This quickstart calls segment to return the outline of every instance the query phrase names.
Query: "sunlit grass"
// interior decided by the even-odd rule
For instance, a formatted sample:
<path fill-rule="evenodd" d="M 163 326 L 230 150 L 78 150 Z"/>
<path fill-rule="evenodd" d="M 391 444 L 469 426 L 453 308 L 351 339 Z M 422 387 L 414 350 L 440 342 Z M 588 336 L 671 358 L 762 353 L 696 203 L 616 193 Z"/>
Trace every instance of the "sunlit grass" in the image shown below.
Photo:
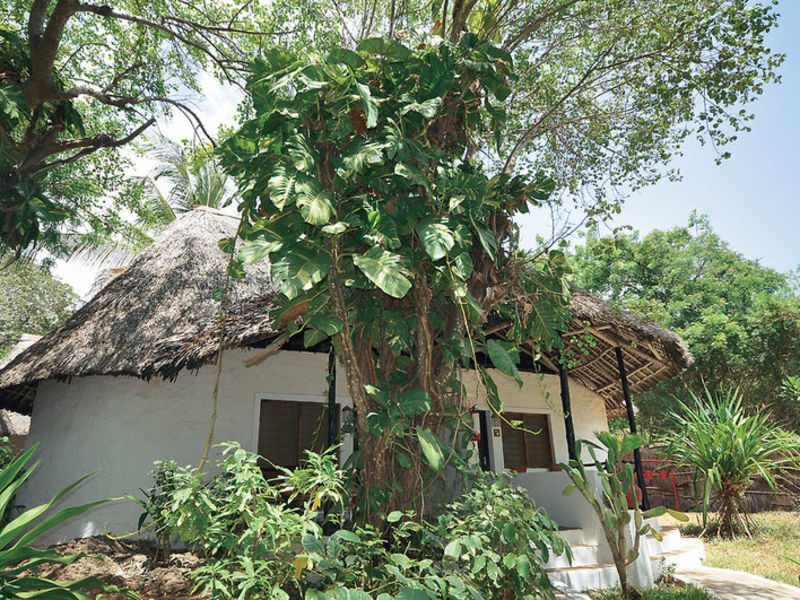
<path fill-rule="evenodd" d="M 642 600 L 712 600 L 713 596 L 710 595 L 704 590 L 695 586 L 681 584 L 669 585 L 662 584 L 651 589 L 643 591 L 642 596 Z M 624 600 L 619 589 L 591 592 L 592 600 Z"/>
<path fill-rule="evenodd" d="M 706 535 L 703 539 L 707 555 L 705 566 L 733 569 L 748 572 L 780 582 L 800 586 L 800 566 L 783 558 L 787 556 L 800 561 L 800 512 L 765 512 L 752 515 L 756 527 L 751 539 L 741 537 L 731 540 L 724 540 Z M 702 530 L 700 515 L 696 513 L 690 513 L 690 521 L 684 524 L 671 520 L 662 522 L 680 526 L 683 536 L 697 536 Z"/>

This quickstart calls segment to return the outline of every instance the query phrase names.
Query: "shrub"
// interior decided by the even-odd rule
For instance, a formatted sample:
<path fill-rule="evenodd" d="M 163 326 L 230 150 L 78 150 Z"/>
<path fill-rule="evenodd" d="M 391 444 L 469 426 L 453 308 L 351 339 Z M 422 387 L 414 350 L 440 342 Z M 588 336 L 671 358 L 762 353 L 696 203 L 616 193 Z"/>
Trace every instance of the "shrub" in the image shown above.
<path fill-rule="evenodd" d="M 122 593 L 132 598 L 137 598 L 134 594 L 106 584 L 92 577 L 66 583 L 61 583 L 35 576 L 36 566 L 51 563 L 70 564 L 85 555 L 81 554 L 63 556 L 55 549 L 37 549 L 32 546 L 40 536 L 63 522 L 110 500 L 102 500 L 61 510 L 44 518 L 45 513 L 57 502 L 83 481 L 84 477 L 55 495 L 49 502 L 26 510 L 6 524 L 0 530 L 0 598 L 39 598 L 43 600 L 89 600 L 85 590 Z M 0 473 L 0 513 L 5 513 L 18 488 L 27 480 L 38 464 L 26 469 L 26 465 L 36 450 L 35 446 L 10 462 Z"/>
<path fill-rule="evenodd" d="M 505 480 L 480 479 L 470 491 L 452 504 L 434 524 L 414 521 L 412 513 L 391 512 L 381 527 L 353 525 L 324 537 L 321 529 L 326 520 L 337 526 L 344 525 L 340 517 L 346 495 L 343 472 L 337 467 L 335 455 L 331 451 L 322 454 L 308 453 L 304 468 L 285 472 L 278 480 L 266 481 L 258 465 L 258 457 L 233 444 L 226 444 L 219 475 L 207 476 L 182 467 L 172 470 L 171 483 L 157 488 L 169 497 L 165 502 L 159 492 L 147 495 L 158 500 L 147 512 L 148 519 L 157 519 L 161 526 L 207 554 L 207 563 L 192 573 L 198 587 L 214 598 L 267 598 L 279 600 L 300 596 L 309 600 L 467 600 L 550 597 L 550 583 L 541 565 L 551 552 L 570 551 L 557 533 L 556 524 L 534 506 L 524 490 L 512 488 Z M 332 509 L 327 518 L 322 514 L 325 506 Z"/>
<path fill-rule="evenodd" d="M 586 440 L 577 440 L 576 445 L 576 459 L 570 460 L 568 464 L 560 464 L 573 483 L 564 490 L 565 495 L 578 491 L 584 496 L 598 517 L 613 557 L 618 575 L 623 598 L 637 598 L 641 595 L 627 580 L 627 567 L 638 558 L 641 535 L 651 533 L 659 540 L 660 534 L 648 524 L 643 523 L 645 519 L 668 513 L 684 522 L 688 519 L 685 515 L 660 506 L 643 512 L 635 501 L 633 510 L 628 509 L 628 496 L 636 498 L 634 469 L 632 464 L 623 461 L 624 456 L 641 446 L 645 442 L 639 435 L 624 435 L 620 437 L 610 432 L 594 432 L 599 444 Z M 598 496 L 593 483 L 589 478 L 582 459 L 583 448 L 588 450 L 597 473 L 601 477 L 602 495 Z M 606 453 L 605 460 L 601 460 L 597 455 L 597 449 Z M 631 546 L 628 540 L 628 530 L 632 535 Z"/>
<path fill-rule="evenodd" d="M 343 472 L 336 467 L 336 458 L 330 451 L 322 454 L 307 452 L 307 468 L 284 472 L 284 476 L 273 482 L 266 481 L 255 456 L 234 443 L 221 444 L 223 455 L 218 464 L 219 474 L 211 475 L 197 472 L 188 467 L 176 467 L 170 462 L 156 463 L 155 475 L 167 473 L 169 478 L 159 483 L 147 495 L 145 518 L 158 534 L 177 537 L 190 546 L 204 553 L 209 561 L 193 573 L 198 589 L 216 598 L 263 596 L 271 598 L 289 598 L 284 588 L 295 587 L 297 545 L 306 536 L 321 538 L 321 506 L 342 506 L 344 495 Z"/>
<path fill-rule="evenodd" d="M 712 392 L 706 388 L 702 399 L 690 391 L 690 403 L 679 403 L 679 410 L 670 414 L 677 427 L 675 433 L 671 434 L 668 449 L 669 458 L 679 465 L 692 468 L 702 491 L 703 527 L 707 527 L 712 493 L 718 505 L 718 534 L 723 537 L 734 537 L 741 532 L 750 537 L 750 521 L 744 501 L 746 492 L 755 477 L 762 476 L 772 490 L 776 490 L 778 474 L 782 468 L 797 466 L 800 461 L 800 437 L 785 431 L 775 423 L 768 410 L 749 415 L 742 409 L 742 399 L 739 390 Z"/>
<path fill-rule="evenodd" d="M 439 535 L 449 541 L 444 549 L 444 558 L 455 563 L 454 567 L 460 571 L 485 598 L 521 598 L 546 592 L 550 587 L 550 581 L 543 567 L 551 553 L 557 556 L 567 551 L 571 562 L 570 546 L 558 535 L 558 525 L 541 509 L 536 507 L 528 493 L 523 488 L 515 488 L 504 478 L 485 476 L 476 481 L 470 490 L 450 505 L 438 519 Z"/>

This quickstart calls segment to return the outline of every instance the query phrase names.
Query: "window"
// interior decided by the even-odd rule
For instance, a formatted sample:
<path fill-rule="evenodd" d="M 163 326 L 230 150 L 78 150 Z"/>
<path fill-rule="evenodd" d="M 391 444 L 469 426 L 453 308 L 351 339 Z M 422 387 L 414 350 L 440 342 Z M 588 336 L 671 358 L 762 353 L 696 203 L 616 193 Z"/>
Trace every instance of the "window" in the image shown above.
<path fill-rule="evenodd" d="M 263 466 L 267 473 L 275 473 L 270 464 L 292 469 L 298 467 L 306 449 L 319 453 L 328 447 L 328 403 L 262 400 L 260 414 L 258 449 L 258 454 L 268 460 Z M 337 404 L 336 428 L 338 432 L 338 406 Z"/>
<path fill-rule="evenodd" d="M 521 429 L 514 428 L 503 420 L 502 427 L 502 439 L 504 464 L 505 468 L 519 471 L 523 471 L 528 468 L 549 468 L 553 461 L 553 457 L 548 416 L 543 414 L 515 413 L 504 413 L 508 421 L 522 421 Z"/>

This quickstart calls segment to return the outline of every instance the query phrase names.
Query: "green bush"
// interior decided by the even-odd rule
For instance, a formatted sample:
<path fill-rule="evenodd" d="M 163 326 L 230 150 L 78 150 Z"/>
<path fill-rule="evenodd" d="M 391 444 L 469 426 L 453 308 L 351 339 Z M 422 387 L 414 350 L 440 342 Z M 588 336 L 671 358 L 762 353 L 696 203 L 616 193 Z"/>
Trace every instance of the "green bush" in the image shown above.
<path fill-rule="evenodd" d="M 525 598 L 550 589 L 550 581 L 542 565 L 552 554 L 557 556 L 565 552 L 572 558 L 569 546 L 558 534 L 558 525 L 541 509 L 536 507 L 528 493 L 523 488 L 515 488 L 504 478 L 485 476 L 475 482 L 470 490 L 450 505 L 438 520 L 440 536 L 449 541 L 444 549 L 444 559 L 451 561 L 486 598 Z"/>
<path fill-rule="evenodd" d="M 0 598 L 38 598 L 44 600 L 91 600 L 86 590 L 123 593 L 132 598 L 138 598 L 133 594 L 105 584 L 96 578 L 90 577 L 67 583 L 57 582 L 34 575 L 37 566 L 50 563 L 71 564 L 85 555 L 81 554 L 62 556 L 56 549 L 37 549 L 32 546 L 40 536 L 69 519 L 110 500 L 102 500 L 74 507 L 63 509 L 48 516 L 44 516 L 57 502 L 83 481 L 85 477 L 61 491 L 47 503 L 26 510 L 6 524 L 0 530 Z M 26 469 L 26 465 L 36 450 L 35 446 L 10 462 L 0 473 L 0 513 L 6 512 L 19 487 L 28 479 L 39 462 Z"/>
<path fill-rule="evenodd" d="M 678 404 L 680 409 L 670 414 L 676 430 L 670 437 L 668 457 L 678 465 L 692 468 L 695 473 L 697 488 L 703 491 L 701 503 L 704 529 L 708 524 L 708 515 L 713 497 L 717 504 L 718 534 L 723 537 L 733 537 L 742 533 L 750 537 L 750 521 L 744 501 L 746 492 L 756 477 L 762 477 L 774 492 L 777 486 L 777 477 L 782 469 L 797 468 L 800 463 L 800 436 L 781 428 L 766 410 L 753 414 L 746 414 L 742 406 L 742 397 L 738 390 L 712 392 L 706 388 L 702 397 L 690 392 L 690 402 Z"/>
<path fill-rule="evenodd" d="M 304 468 L 284 472 L 278 480 L 266 481 L 258 465 L 258 457 L 233 444 L 225 444 L 218 475 L 210 476 L 161 462 L 154 473 L 170 472 L 168 482 L 161 481 L 148 495 L 146 519 L 205 553 L 208 562 L 193 573 L 198 589 L 215 598 L 267 598 L 279 600 L 302 597 L 311 600 L 468 600 L 549 597 L 551 587 L 541 564 L 550 554 L 570 551 L 558 534 L 556 524 L 534 506 L 526 492 L 498 479 L 481 479 L 434 523 L 413 521 L 413 515 L 395 511 L 386 516 L 384 527 L 352 525 L 324 537 L 322 525 L 329 521 L 341 528 L 346 491 L 344 476 L 332 451 L 321 454 L 308 452 Z"/>

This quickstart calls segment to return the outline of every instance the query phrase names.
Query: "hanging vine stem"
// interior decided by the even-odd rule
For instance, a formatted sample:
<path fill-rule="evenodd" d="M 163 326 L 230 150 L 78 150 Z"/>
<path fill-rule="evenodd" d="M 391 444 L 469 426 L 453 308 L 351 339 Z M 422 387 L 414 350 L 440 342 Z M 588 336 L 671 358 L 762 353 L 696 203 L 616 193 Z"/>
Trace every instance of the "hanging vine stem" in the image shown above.
<path fill-rule="evenodd" d="M 212 408 L 208 435 L 202 456 L 197 468 L 198 474 L 207 460 L 209 451 L 213 440 L 217 415 L 218 396 L 223 360 L 225 334 L 229 303 L 229 294 L 231 278 L 230 271 L 234 260 L 236 249 L 236 241 L 240 235 L 246 212 L 243 211 L 234 236 L 227 264 L 220 319 L 220 331 L 216 357 L 216 367 L 214 383 L 212 393 Z"/>

